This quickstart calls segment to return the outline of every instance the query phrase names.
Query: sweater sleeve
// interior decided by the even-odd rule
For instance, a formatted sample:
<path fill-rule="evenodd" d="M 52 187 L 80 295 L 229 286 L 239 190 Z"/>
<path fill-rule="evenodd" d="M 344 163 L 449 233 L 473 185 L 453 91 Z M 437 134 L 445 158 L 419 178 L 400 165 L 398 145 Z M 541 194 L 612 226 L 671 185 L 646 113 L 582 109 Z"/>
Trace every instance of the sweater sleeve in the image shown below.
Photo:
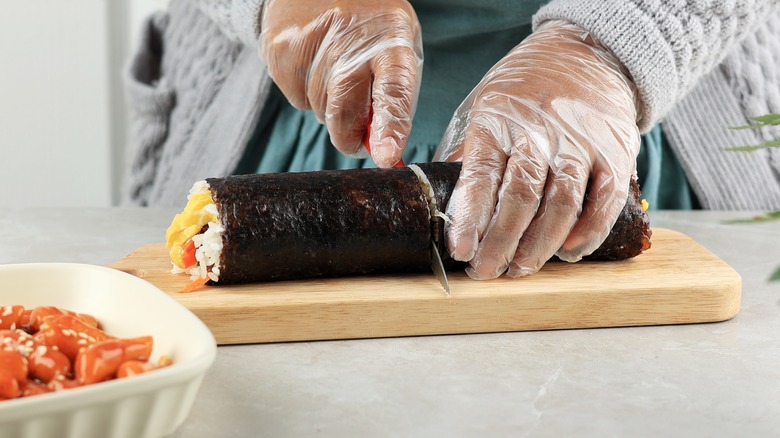
<path fill-rule="evenodd" d="M 551 19 L 561 19 L 573 22 L 589 31 L 618 57 L 629 72 L 637 87 L 640 99 L 640 114 L 639 127 L 643 132 L 649 129 L 672 108 L 676 102 L 690 90 L 702 76 L 719 64 L 734 45 L 757 28 L 777 5 L 777 0 L 680 0 L 668 1 L 646 0 L 607 0 L 595 2 L 576 0 L 553 0 L 538 11 L 534 18 L 534 26 Z"/>
<path fill-rule="evenodd" d="M 200 10 L 214 21 L 224 34 L 230 39 L 235 41 L 239 41 L 250 47 L 257 47 L 257 42 L 260 32 L 260 18 L 263 7 L 267 0 L 198 0 L 198 6 Z"/>

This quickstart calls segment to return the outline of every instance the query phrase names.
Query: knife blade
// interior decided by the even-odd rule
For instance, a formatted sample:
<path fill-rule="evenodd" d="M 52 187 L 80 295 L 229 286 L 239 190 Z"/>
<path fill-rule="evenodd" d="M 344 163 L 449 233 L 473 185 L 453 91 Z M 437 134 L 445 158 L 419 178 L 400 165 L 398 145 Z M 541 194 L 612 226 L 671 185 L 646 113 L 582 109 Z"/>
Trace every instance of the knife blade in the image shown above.
<path fill-rule="evenodd" d="M 451 295 L 451 292 L 447 276 L 443 264 L 442 260 L 436 245 L 435 241 L 432 240 L 431 249 L 432 269 L 436 277 L 445 291 L 448 297 Z"/>

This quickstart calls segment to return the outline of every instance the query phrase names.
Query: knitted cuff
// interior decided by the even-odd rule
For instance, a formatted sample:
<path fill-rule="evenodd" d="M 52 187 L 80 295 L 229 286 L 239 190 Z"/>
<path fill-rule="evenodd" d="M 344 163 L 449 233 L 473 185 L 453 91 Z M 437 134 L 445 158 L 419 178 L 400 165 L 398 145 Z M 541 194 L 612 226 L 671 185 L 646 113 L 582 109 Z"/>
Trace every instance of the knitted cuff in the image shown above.
<path fill-rule="evenodd" d="M 258 43 L 258 38 L 260 34 L 260 19 L 265 0 L 232 0 L 232 6 L 230 18 L 232 26 L 236 29 L 237 37 L 245 44 L 251 47 L 256 47 Z"/>
<path fill-rule="evenodd" d="M 680 88 L 680 80 L 671 46 L 659 29 L 657 21 L 640 9 L 632 1 L 618 0 L 604 0 L 597 2 L 585 2 L 574 0 L 556 0 L 541 8 L 534 18 L 534 29 L 546 20 L 561 19 L 573 22 L 589 32 L 617 56 L 629 73 L 638 91 L 640 102 L 640 118 L 637 122 L 641 131 L 646 132 L 671 108 L 679 96 Z"/>
<path fill-rule="evenodd" d="M 216 23 L 224 34 L 230 39 L 241 42 L 250 47 L 256 48 L 259 42 L 257 42 L 260 32 L 260 19 L 263 7 L 267 0 L 200 0 L 198 4 L 201 10 Z"/>

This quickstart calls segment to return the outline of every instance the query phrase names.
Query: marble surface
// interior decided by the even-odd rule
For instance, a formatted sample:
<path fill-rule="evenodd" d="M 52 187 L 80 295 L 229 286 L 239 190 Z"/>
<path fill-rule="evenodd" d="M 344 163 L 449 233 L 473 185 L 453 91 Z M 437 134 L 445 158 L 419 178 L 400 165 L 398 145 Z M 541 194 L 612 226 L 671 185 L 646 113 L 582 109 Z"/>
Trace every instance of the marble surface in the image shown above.
<path fill-rule="evenodd" d="M 780 282 L 768 283 L 767 278 L 780 263 L 780 222 L 732 225 L 725 220 L 751 216 L 747 213 L 685 212 L 652 212 L 652 226 L 676 229 L 690 236 L 734 267 L 743 277 L 742 311 L 731 321 L 710 324 L 551 331 L 233 346 L 219 348 L 216 362 L 207 375 L 191 413 L 174 437 L 323 436 L 376 436 L 380 437 L 479 436 L 545 437 L 572 436 L 702 436 L 778 436 L 780 426 Z M 175 211 L 151 209 L 8 209 L 0 213 L 0 263 L 67 261 L 100 264 L 112 263 L 142 244 L 162 242 L 164 231 Z"/>

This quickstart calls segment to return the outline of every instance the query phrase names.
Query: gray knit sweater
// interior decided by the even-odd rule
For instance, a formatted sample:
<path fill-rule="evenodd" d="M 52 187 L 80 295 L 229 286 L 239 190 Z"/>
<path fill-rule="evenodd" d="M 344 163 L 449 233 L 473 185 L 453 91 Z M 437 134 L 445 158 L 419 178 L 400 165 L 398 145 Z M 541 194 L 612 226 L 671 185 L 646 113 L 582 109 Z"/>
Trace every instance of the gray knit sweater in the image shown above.
<path fill-rule="evenodd" d="M 639 128 L 645 129 L 662 120 L 665 131 L 703 207 L 713 209 L 780 209 L 780 152 L 778 148 L 747 153 L 724 152 L 724 147 L 762 142 L 780 133 L 767 131 L 733 131 L 726 128 L 747 123 L 747 117 L 780 111 L 780 13 L 776 0 L 681 0 L 665 2 L 654 0 L 552 0 L 535 15 L 534 25 L 550 19 L 565 19 L 576 23 L 594 34 L 619 57 L 632 76 L 641 96 Z M 147 22 L 139 52 L 132 59 L 127 77 L 127 94 L 134 120 L 124 200 L 125 204 L 180 206 L 193 181 L 232 173 L 250 139 L 272 82 L 257 55 L 257 40 L 263 0 L 171 0 L 168 12 L 156 14 Z"/>

